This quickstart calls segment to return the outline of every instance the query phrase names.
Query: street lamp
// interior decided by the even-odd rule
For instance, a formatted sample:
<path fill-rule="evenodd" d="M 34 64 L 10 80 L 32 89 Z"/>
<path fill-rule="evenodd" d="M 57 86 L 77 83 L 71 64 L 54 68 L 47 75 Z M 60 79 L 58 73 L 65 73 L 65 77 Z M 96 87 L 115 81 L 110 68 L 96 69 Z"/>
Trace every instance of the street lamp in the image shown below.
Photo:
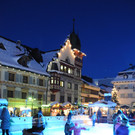
<path fill-rule="evenodd" d="M 28 100 L 32 102 L 32 117 L 33 115 L 33 104 L 36 99 L 36 98 L 29 97 Z"/>

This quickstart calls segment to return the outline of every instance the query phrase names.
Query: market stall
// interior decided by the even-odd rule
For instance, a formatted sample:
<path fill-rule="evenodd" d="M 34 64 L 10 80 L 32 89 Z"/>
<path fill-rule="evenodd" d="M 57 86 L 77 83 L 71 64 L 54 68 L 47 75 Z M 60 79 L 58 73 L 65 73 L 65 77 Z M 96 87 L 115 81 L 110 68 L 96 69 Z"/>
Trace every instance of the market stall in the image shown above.
<path fill-rule="evenodd" d="M 104 116 L 108 116 L 109 114 L 109 116 L 113 114 L 113 111 L 115 107 L 117 104 L 111 101 L 110 101 L 101 100 L 96 102 L 92 104 L 90 104 L 88 105 L 90 112 L 89 116 L 90 115 L 92 115 L 92 113 L 97 112 L 100 107 L 100 109 L 103 117 Z"/>

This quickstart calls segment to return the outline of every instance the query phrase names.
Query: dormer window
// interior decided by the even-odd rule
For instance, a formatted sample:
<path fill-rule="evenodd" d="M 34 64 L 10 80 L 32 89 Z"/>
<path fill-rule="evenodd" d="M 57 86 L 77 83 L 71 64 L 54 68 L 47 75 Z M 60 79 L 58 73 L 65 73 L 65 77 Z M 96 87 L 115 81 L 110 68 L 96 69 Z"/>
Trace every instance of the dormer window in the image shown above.
<path fill-rule="evenodd" d="M 126 75 L 125 73 L 123 76 L 124 79 L 127 79 L 128 77 L 127 73 Z"/>
<path fill-rule="evenodd" d="M 6 50 L 3 44 L 4 43 L 0 43 L 0 49 Z"/>
<path fill-rule="evenodd" d="M 70 59 L 67 57 L 65 60 L 66 62 L 70 64 Z"/>
<path fill-rule="evenodd" d="M 57 63 L 52 63 L 51 70 L 58 70 L 58 66 Z"/>
<path fill-rule="evenodd" d="M 133 73 L 132 75 L 132 79 L 133 77 L 135 80 L 135 73 Z"/>

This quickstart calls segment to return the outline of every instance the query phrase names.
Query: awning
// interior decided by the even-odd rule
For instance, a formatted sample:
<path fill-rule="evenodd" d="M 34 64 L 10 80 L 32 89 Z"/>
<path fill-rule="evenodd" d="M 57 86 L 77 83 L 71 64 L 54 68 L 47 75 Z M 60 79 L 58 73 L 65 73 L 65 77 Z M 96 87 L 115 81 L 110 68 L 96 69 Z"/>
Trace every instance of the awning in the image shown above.
<path fill-rule="evenodd" d="M 126 108 L 127 109 L 131 107 L 127 105 L 126 105 L 121 105 L 120 108 Z"/>
<path fill-rule="evenodd" d="M 50 103 L 50 106 L 52 106 L 56 104 L 61 104 L 57 101 Z"/>
<path fill-rule="evenodd" d="M 114 107 L 117 105 L 117 104 L 111 101 L 99 100 L 101 101 L 98 101 L 92 104 L 89 104 L 88 107 L 111 107 L 109 108 Z"/>
<path fill-rule="evenodd" d="M 73 105 L 69 102 L 65 102 L 61 105 L 64 106 L 68 104 Z"/>

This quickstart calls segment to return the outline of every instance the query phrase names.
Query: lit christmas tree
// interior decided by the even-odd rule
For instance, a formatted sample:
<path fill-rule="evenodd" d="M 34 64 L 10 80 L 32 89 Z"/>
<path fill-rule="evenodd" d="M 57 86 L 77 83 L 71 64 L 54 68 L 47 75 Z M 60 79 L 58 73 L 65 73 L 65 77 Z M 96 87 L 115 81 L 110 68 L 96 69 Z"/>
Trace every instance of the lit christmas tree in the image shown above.
<path fill-rule="evenodd" d="M 114 86 L 111 93 L 112 95 L 112 101 L 118 104 L 119 104 L 118 97 L 117 91 L 118 92 L 116 88 L 114 87 L 116 86 Z"/>

